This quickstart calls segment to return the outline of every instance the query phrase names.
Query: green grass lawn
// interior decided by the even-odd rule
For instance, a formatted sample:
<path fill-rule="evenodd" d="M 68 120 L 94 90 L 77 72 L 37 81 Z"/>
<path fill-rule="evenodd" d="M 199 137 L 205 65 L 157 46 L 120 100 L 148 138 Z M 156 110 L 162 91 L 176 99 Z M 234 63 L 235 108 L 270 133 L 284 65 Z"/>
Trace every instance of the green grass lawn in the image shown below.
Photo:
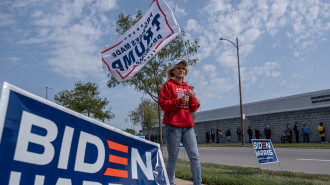
<path fill-rule="evenodd" d="M 232 166 L 221 165 L 215 164 L 203 163 L 201 164 L 203 184 L 214 185 L 283 185 L 330 185 L 330 175 L 320 175 L 279 171 L 264 170 L 257 168 L 252 168 Z M 192 177 L 190 169 L 190 165 L 188 161 L 179 160 L 177 164 L 176 171 L 176 178 L 178 178 L 192 181 Z"/>

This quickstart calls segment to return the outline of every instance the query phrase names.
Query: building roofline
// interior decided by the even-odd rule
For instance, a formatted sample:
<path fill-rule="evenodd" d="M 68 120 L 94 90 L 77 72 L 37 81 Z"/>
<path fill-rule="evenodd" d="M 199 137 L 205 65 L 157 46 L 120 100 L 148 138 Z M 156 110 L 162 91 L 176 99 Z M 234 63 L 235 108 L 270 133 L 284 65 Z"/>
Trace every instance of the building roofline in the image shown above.
<path fill-rule="evenodd" d="M 327 90 L 323 90 L 293 95 L 265 100 L 243 104 L 243 113 L 247 116 L 267 114 L 283 112 L 302 110 L 309 109 L 326 107 L 330 106 L 330 100 L 329 102 L 330 94 L 330 89 L 325 89 Z M 195 113 L 196 117 L 195 121 L 196 123 L 205 121 L 209 121 L 239 117 L 240 117 L 239 110 L 239 105 L 230 106 L 221 108 L 214 109 L 198 112 Z M 316 100 L 317 99 L 327 98 L 325 102 L 320 102 L 314 103 L 313 100 L 314 96 Z M 201 119 L 198 119 L 199 114 Z M 205 119 L 202 118 L 205 117 Z"/>

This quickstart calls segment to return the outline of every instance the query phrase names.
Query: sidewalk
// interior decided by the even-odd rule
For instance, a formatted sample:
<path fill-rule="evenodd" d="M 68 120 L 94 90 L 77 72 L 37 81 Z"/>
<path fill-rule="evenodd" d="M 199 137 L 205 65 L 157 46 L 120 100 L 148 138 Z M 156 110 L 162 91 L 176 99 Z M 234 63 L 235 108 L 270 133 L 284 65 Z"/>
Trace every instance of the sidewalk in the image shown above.
<path fill-rule="evenodd" d="M 193 182 L 192 181 L 188 181 L 176 178 L 175 181 L 176 185 L 193 185 Z"/>
<path fill-rule="evenodd" d="M 188 181 L 176 178 L 175 181 L 176 185 L 193 185 L 193 182 L 192 181 Z"/>

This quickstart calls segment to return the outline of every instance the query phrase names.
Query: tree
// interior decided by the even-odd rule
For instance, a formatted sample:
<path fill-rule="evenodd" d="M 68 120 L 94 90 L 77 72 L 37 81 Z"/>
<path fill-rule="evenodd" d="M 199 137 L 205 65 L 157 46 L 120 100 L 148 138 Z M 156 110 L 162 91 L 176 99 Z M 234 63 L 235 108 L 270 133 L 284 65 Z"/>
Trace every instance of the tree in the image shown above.
<path fill-rule="evenodd" d="M 89 82 L 85 84 L 81 82 L 76 82 L 74 90 L 66 90 L 62 91 L 55 95 L 55 99 L 56 103 L 80 113 L 90 117 L 98 119 L 102 121 L 106 120 L 110 120 L 115 117 L 111 111 L 111 107 L 106 108 L 109 102 L 106 98 L 103 99 L 98 96 L 100 93 L 98 90 L 98 84 Z"/>
<path fill-rule="evenodd" d="M 136 135 L 136 131 L 132 129 L 126 128 L 124 131 L 133 135 Z"/>
<path fill-rule="evenodd" d="M 146 129 L 148 130 L 148 134 L 150 137 L 150 129 L 154 127 L 157 123 L 158 117 L 157 110 L 158 104 L 155 102 L 149 99 L 144 99 L 138 106 L 135 110 L 131 111 L 129 116 L 132 118 L 132 122 L 136 125 L 141 124 L 142 129 Z"/>
<path fill-rule="evenodd" d="M 110 78 L 107 84 L 109 88 L 113 88 L 117 86 L 117 85 L 130 86 L 134 87 L 137 91 L 141 91 L 147 94 L 151 97 L 153 101 L 158 103 L 159 98 L 160 90 L 165 81 L 167 80 L 166 75 L 166 71 L 169 67 L 168 61 L 171 61 L 177 58 L 185 58 L 189 65 L 193 65 L 197 62 L 198 58 L 195 56 L 199 47 L 197 40 L 191 41 L 187 39 L 184 30 L 180 34 L 168 44 L 154 57 L 134 76 L 128 80 L 120 82 L 117 81 L 114 77 L 109 74 Z M 122 11 L 119 15 L 119 18 L 117 22 L 117 28 L 116 30 L 119 35 L 121 35 L 127 30 L 131 27 L 142 18 L 142 13 L 140 9 L 134 19 L 129 15 L 126 16 Z M 158 119 L 160 132 L 159 135 L 162 136 L 162 129 L 160 119 L 161 112 L 158 104 L 157 111 L 158 109 Z M 160 143 L 162 146 L 162 137 L 160 137 Z"/>

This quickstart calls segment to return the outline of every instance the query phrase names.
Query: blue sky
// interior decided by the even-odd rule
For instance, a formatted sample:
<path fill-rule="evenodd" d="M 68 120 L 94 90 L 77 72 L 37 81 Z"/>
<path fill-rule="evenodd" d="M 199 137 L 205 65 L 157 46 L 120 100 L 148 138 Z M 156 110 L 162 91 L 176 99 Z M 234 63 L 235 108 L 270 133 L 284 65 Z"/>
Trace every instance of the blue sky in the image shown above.
<path fill-rule="evenodd" d="M 168 0 L 180 27 L 186 31 L 188 38 L 197 39 L 201 47 L 198 52 L 199 61 L 195 67 L 189 69 L 189 74 L 186 78 L 195 89 L 196 95 L 200 102 L 202 111 L 235 105 L 239 105 L 239 97 L 236 48 L 228 42 L 218 40 L 219 36 L 235 42 L 237 36 L 239 40 L 242 89 L 243 103 L 247 103 L 325 89 L 330 89 L 330 48 L 329 44 L 330 34 L 330 2 L 326 0 L 253 0 L 234 1 L 222 0 Z M 48 98 L 52 101 L 55 94 L 66 89 L 72 89 L 77 81 L 98 83 L 102 97 L 107 97 L 110 101 L 110 105 L 116 117 L 106 124 L 122 129 L 133 128 L 130 123 L 125 123 L 125 119 L 131 110 L 135 109 L 141 100 L 143 94 L 135 91 L 133 87 L 118 87 L 110 89 L 105 85 L 108 79 L 107 72 L 102 69 L 101 56 L 100 52 L 102 47 L 112 43 L 118 37 L 115 31 L 117 18 L 121 10 L 126 14 L 136 15 L 138 9 L 146 12 L 152 0 L 78 0 L 72 1 L 52 0 L 1 0 L 0 5 L 0 84 L 6 81 L 25 90 L 42 97 L 46 97 L 46 87 L 49 87 Z"/>

